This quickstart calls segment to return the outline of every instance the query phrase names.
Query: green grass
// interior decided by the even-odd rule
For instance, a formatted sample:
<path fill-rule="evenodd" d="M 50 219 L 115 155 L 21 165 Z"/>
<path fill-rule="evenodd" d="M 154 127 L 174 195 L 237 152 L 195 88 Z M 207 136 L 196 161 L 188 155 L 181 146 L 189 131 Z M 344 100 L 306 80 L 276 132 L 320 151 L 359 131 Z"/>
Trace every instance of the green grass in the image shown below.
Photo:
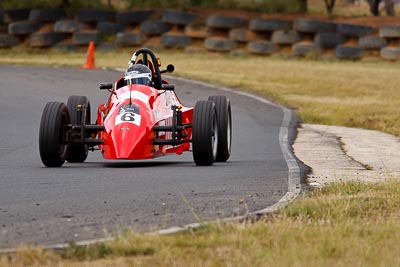
<path fill-rule="evenodd" d="M 59 253 L 52 251 L 45 252 L 39 248 L 33 249 L 26 248 L 11 256 L 0 256 L 0 266 L 172 266 L 399 266 L 400 262 L 400 219 L 400 182 L 391 181 L 381 185 L 364 184 L 359 182 L 337 183 L 322 189 L 318 189 L 289 205 L 287 209 L 271 215 L 256 223 L 216 223 L 177 234 L 163 236 L 126 233 L 118 237 L 116 241 L 84 248 L 71 247 L 66 251 Z"/>

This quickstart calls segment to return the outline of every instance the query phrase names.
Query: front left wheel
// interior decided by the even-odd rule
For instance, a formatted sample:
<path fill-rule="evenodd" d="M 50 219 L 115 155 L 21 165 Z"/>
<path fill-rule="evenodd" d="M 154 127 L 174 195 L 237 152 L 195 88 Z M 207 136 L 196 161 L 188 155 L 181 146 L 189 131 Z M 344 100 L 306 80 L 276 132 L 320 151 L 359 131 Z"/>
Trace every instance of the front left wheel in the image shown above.
<path fill-rule="evenodd" d="M 68 150 L 69 146 L 62 141 L 66 139 L 67 134 L 64 128 L 64 126 L 69 124 L 69 115 L 68 110 L 65 104 L 60 102 L 48 102 L 45 106 L 42 115 L 39 132 L 39 150 L 41 159 L 44 165 L 48 167 L 61 167 L 64 163 L 68 155 Z"/>
<path fill-rule="evenodd" d="M 212 101 L 198 101 L 195 105 L 194 109 L 192 129 L 192 144 L 193 156 L 195 164 L 199 166 L 208 166 L 213 164 L 216 159 L 217 155 L 218 141 L 218 129 L 217 116 L 216 112 L 215 105 Z"/>

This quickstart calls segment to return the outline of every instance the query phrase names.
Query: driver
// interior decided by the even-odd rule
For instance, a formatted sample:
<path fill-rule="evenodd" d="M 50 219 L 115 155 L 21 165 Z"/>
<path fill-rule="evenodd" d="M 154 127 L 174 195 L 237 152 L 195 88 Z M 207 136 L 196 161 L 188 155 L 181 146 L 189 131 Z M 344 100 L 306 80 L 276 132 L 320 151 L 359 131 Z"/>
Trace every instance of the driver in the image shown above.
<path fill-rule="evenodd" d="M 152 73 L 150 69 L 146 66 L 141 64 L 133 64 L 132 66 L 128 67 L 124 74 L 124 78 L 126 85 L 137 84 L 145 85 L 147 86 L 151 86 L 152 84 Z"/>

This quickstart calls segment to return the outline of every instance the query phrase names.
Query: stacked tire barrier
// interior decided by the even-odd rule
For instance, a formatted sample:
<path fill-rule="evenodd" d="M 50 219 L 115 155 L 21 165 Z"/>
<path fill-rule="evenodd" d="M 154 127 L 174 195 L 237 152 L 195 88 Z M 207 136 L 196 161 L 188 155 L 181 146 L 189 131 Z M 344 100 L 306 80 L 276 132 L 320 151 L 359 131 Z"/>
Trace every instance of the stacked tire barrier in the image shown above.
<path fill-rule="evenodd" d="M 396 60 L 400 59 L 400 49 L 399 45 L 400 41 L 400 26 L 398 25 L 386 25 L 388 26 L 384 26 L 380 27 L 379 31 L 379 35 L 381 39 L 385 42 L 385 44 L 380 51 L 380 54 L 382 58 L 390 60 Z"/>
<path fill-rule="evenodd" d="M 255 18 L 250 19 L 233 16 L 212 15 L 205 17 L 197 14 L 168 9 L 158 12 L 148 9 L 139 9 L 117 12 L 112 10 L 90 9 L 79 9 L 74 16 L 67 16 L 65 11 L 61 9 L 17 9 L 0 11 L 0 48 L 5 49 L 20 46 L 39 48 L 52 48 L 66 50 L 74 50 L 85 47 L 92 41 L 101 49 L 112 49 L 122 47 L 138 47 L 142 46 L 159 47 L 170 49 L 183 49 L 188 52 L 200 50 L 204 51 L 227 52 L 237 55 L 248 54 L 264 55 L 285 54 L 298 57 L 323 56 L 345 59 L 356 60 L 365 57 L 379 57 L 389 60 L 400 60 L 400 25 L 385 25 L 375 28 L 369 26 L 328 21 L 306 18 L 299 18 L 292 20 Z"/>

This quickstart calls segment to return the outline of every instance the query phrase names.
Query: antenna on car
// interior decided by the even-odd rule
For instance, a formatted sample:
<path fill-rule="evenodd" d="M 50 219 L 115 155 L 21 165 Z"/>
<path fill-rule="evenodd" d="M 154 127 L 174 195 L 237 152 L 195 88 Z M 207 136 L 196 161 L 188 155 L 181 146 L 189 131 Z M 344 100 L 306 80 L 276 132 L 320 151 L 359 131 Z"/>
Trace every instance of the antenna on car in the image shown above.
<path fill-rule="evenodd" d="M 134 65 L 137 58 L 136 52 L 134 53 L 133 54 L 129 62 L 128 63 L 129 68 L 130 66 Z M 129 106 L 132 106 L 132 98 L 131 94 L 132 92 L 131 87 L 130 85 L 129 92 L 130 90 Z"/>

